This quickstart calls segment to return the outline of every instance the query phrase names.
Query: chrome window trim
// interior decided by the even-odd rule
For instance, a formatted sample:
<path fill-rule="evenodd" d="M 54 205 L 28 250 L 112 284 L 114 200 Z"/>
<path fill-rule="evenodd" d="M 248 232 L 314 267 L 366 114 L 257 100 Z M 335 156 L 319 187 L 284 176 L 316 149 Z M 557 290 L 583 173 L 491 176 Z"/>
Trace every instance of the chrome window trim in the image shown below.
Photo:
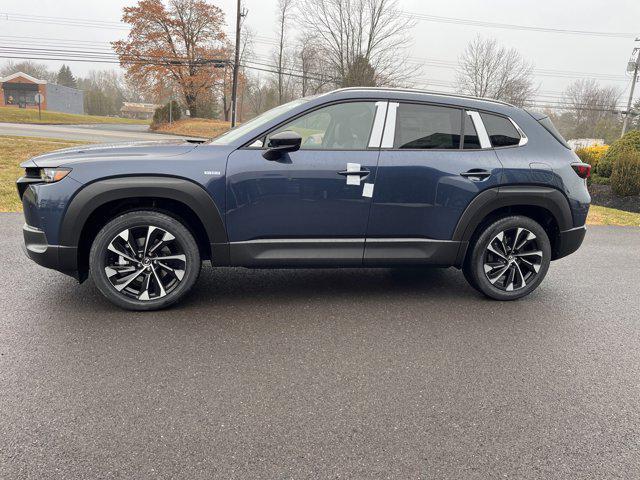
<path fill-rule="evenodd" d="M 523 146 L 527 144 L 528 142 L 528 138 L 524 132 L 519 126 L 511 117 L 507 117 L 517 131 L 520 135 L 520 140 L 518 144 L 518 146 Z"/>
<path fill-rule="evenodd" d="M 386 101 L 379 101 L 375 103 L 376 109 L 376 113 L 369 141 L 368 148 L 380 148 L 381 143 L 383 135 L 388 102 Z"/>
<path fill-rule="evenodd" d="M 481 149 L 488 149 L 492 148 L 491 142 L 485 127 L 479 112 L 475 111 L 467 110 L 466 114 L 467 113 L 471 118 L 479 138 Z"/>
<path fill-rule="evenodd" d="M 381 145 L 381 148 L 391 149 L 394 147 L 396 124 L 397 110 L 399 106 L 399 102 L 389 102 L 387 108 L 386 122 L 385 123 L 384 132 Z"/>

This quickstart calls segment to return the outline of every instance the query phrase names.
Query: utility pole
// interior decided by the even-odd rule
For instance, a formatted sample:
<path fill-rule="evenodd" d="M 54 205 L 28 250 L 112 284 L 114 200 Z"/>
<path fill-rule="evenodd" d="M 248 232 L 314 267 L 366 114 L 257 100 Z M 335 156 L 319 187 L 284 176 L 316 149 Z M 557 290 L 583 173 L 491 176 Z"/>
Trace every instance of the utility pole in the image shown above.
<path fill-rule="evenodd" d="M 636 47 L 633 52 L 635 56 L 635 62 L 629 62 L 628 71 L 633 71 L 633 76 L 631 86 L 630 93 L 625 116 L 623 123 L 622 132 L 621 136 L 625 135 L 628 125 L 629 118 L 631 114 L 631 110 L 633 103 L 633 98 L 636 84 L 640 68 L 640 48 Z M 635 39 L 636 42 L 640 42 L 640 37 Z"/>
<path fill-rule="evenodd" d="M 237 116 L 237 96 L 238 82 L 240 51 L 241 18 L 246 14 L 241 7 L 241 0 L 237 0 L 236 36 L 235 51 L 235 56 L 233 68 L 233 76 L 231 106 L 232 110 L 231 115 L 231 126 L 232 128 L 236 126 Z"/>

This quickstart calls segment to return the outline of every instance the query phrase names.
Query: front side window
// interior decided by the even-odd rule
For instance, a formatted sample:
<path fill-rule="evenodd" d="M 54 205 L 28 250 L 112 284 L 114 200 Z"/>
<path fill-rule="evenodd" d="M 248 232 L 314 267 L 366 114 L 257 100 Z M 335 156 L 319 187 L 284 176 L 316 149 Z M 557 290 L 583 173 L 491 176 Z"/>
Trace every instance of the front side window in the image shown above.
<path fill-rule="evenodd" d="M 275 130 L 268 135 L 266 145 L 268 145 L 270 136 L 285 131 L 294 131 L 302 137 L 301 149 L 330 150 L 363 150 L 367 148 L 376 112 L 376 102 L 347 102 L 323 107 L 301 116 Z"/>
<path fill-rule="evenodd" d="M 485 113 L 480 113 L 481 117 L 493 147 L 501 147 L 516 146 L 520 144 L 521 137 L 512 122 L 507 118 L 496 115 Z"/>
<path fill-rule="evenodd" d="M 396 127 L 394 148 L 399 149 L 459 149 L 460 145 L 462 118 L 462 110 L 446 107 L 403 103 L 397 108 Z"/>

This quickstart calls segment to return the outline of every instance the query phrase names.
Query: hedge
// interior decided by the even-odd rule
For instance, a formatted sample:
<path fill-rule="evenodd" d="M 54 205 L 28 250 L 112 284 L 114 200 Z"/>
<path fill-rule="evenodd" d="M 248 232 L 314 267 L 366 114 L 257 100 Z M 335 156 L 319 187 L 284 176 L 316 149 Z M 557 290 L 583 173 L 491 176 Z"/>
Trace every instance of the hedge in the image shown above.
<path fill-rule="evenodd" d="M 614 163 L 610 180 L 612 192 L 617 195 L 622 196 L 629 196 L 640 195 L 640 151 L 626 150 L 620 156 Z"/>
<path fill-rule="evenodd" d="M 640 130 L 634 130 L 629 132 L 623 137 L 614 142 L 603 157 L 599 160 L 595 170 L 597 174 L 603 177 L 610 177 L 612 174 L 613 168 L 615 164 L 622 156 L 625 151 L 640 151 Z"/>

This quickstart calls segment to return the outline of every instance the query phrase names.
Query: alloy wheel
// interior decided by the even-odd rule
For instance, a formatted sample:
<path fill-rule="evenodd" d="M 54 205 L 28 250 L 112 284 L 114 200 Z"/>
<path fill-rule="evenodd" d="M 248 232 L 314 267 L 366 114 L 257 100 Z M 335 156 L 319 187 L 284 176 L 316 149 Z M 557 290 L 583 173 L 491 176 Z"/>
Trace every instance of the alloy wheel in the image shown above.
<path fill-rule="evenodd" d="M 107 278 L 115 290 L 128 297 L 142 301 L 155 300 L 166 296 L 178 287 L 184 277 L 187 266 L 187 261 L 184 248 L 173 234 L 159 227 L 149 225 L 129 228 L 122 231 L 112 239 L 107 248 L 104 268 Z"/>
<path fill-rule="evenodd" d="M 543 258 L 543 254 L 535 234 L 525 228 L 517 227 L 502 231 L 493 237 L 486 249 L 483 262 L 485 275 L 493 286 L 504 291 L 516 291 L 524 288 L 535 279 L 541 269 Z"/>

